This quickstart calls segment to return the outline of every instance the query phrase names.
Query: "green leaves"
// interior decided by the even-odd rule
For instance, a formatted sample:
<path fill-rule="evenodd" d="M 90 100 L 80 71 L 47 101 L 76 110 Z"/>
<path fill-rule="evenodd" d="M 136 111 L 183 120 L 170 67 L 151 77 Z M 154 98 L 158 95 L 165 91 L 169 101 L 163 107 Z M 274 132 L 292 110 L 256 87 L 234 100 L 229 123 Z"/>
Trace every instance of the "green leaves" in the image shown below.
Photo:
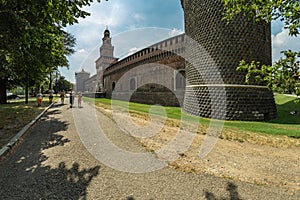
<path fill-rule="evenodd" d="M 234 16 L 241 13 L 258 22 L 264 20 L 270 22 L 278 19 L 284 22 L 284 28 L 289 30 L 289 34 L 292 36 L 297 36 L 300 32 L 300 0 L 222 0 L 224 6 L 223 19 L 228 21 L 232 20 Z M 253 61 L 250 64 L 242 60 L 237 68 L 238 71 L 247 71 L 245 82 L 249 84 L 256 82 L 260 82 L 265 84 L 274 91 L 282 93 L 291 93 L 300 94 L 300 87 L 299 62 L 300 52 L 293 52 L 290 50 L 282 51 L 285 57 L 286 58 L 282 58 L 272 66 L 263 65 L 259 62 Z"/>
<path fill-rule="evenodd" d="M 254 80 L 256 82 L 264 83 L 272 90 L 280 93 L 284 93 L 295 94 L 300 95 L 300 62 L 299 60 L 300 56 L 300 52 L 294 52 L 290 50 L 282 51 L 282 52 L 286 58 L 282 58 L 272 66 L 265 65 L 261 65 L 259 62 L 253 61 L 250 63 L 246 63 L 245 61 L 241 61 L 238 67 L 237 66 L 237 71 L 248 71 L 245 78 L 245 82 L 249 84 Z"/>
<path fill-rule="evenodd" d="M 224 17 L 222 18 L 229 21 L 236 15 L 241 13 L 247 16 L 251 19 L 254 18 L 258 22 L 262 20 L 270 21 L 279 19 L 284 22 L 286 29 L 289 29 L 289 35 L 295 36 L 299 34 L 300 24 L 300 1 L 298 0 L 251 0 L 252 1 L 246 0 L 221 0 L 224 4 L 225 9 L 223 13 Z"/>
<path fill-rule="evenodd" d="M 0 80 L 9 81 L 16 84 L 22 84 L 27 71 L 32 81 L 33 82 L 42 82 L 51 70 L 55 70 L 60 66 L 68 66 L 68 61 L 66 56 L 74 53 L 75 39 L 72 35 L 64 31 L 64 27 L 77 23 L 79 18 L 84 18 L 90 14 L 81 9 L 85 6 L 89 6 L 93 0 L 4 0 L 0 0 L 0 7 Z"/>

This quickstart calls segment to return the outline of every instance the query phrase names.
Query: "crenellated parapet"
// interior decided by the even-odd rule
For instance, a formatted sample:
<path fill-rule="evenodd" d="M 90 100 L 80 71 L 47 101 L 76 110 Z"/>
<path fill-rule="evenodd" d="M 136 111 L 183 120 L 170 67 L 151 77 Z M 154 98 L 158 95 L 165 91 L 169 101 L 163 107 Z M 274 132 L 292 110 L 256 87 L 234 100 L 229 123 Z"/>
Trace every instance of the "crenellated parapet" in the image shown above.
<path fill-rule="evenodd" d="M 169 62 L 166 60 L 174 59 L 174 58 L 181 61 L 182 63 L 185 50 L 184 43 L 184 34 L 183 34 L 176 36 L 163 41 L 159 42 L 141 50 L 111 65 L 105 70 L 104 74 L 105 76 L 120 70 L 129 70 L 129 68 L 143 64 L 147 63 L 162 62 Z"/>
<path fill-rule="evenodd" d="M 163 41 L 159 42 L 141 50 L 109 66 L 103 73 L 104 85 L 107 97 L 111 98 L 113 93 L 118 94 L 116 98 L 125 100 L 129 98 L 132 101 L 144 103 L 155 104 L 178 106 L 183 103 L 183 99 L 185 83 L 183 76 L 184 75 L 185 63 L 183 56 L 185 51 L 184 46 L 184 34 L 182 34 Z M 177 73 L 183 74 L 180 77 Z M 133 90 L 137 90 L 132 94 L 131 94 Z M 146 82 L 152 84 L 145 84 Z M 114 87 L 119 85 L 119 87 Z M 177 98 L 175 95 L 176 92 Z"/>

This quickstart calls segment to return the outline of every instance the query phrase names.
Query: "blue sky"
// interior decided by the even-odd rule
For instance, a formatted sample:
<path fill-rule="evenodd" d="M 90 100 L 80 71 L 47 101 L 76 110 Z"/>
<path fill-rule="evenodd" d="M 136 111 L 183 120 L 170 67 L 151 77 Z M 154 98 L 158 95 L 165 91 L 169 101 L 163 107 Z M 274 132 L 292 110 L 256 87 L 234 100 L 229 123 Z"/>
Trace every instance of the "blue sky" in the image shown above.
<path fill-rule="evenodd" d="M 140 49 L 159 41 L 177 34 L 183 33 L 184 29 L 184 23 L 183 12 L 179 0 L 112 0 L 106 1 L 102 0 L 101 3 L 94 2 L 91 6 L 85 8 L 85 10 L 91 13 L 91 16 L 79 20 L 79 24 L 67 27 L 67 31 L 73 34 L 76 38 L 76 53 L 69 57 L 70 66 L 69 69 L 64 68 L 60 68 L 61 73 L 68 81 L 75 82 L 75 72 L 79 71 L 83 68 L 93 75 L 96 73 L 94 61 L 99 57 L 99 48 L 102 43 L 103 32 L 107 26 L 111 33 L 112 41 L 115 48 L 114 56 L 121 58 Z M 297 50 L 300 46 L 300 37 L 297 38 L 288 36 L 288 31 L 282 29 L 282 22 L 274 22 L 272 25 L 272 39 L 273 61 L 277 60 L 280 56 L 280 51 L 284 49 L 290 49 Z"/>

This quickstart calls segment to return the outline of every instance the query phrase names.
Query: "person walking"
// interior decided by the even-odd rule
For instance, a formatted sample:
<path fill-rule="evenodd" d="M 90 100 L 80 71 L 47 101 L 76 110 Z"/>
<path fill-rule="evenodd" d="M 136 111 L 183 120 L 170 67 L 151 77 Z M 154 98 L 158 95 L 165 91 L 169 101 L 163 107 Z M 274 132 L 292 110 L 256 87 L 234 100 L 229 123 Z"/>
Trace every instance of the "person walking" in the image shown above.
<path fill-rule="evenodd" d="M 37 100 L 37 104 L 39 108 L 40 107 L 42 103 L 43 96 L 40 89 L 39 91 L 38 89 L 37 97 L 36 95 Z"/>
<path fill-rule="evenodd" d="M 72 108 L 74 103 L 74 97 L 75 95 L 72 89 L 70 91 L 70 108 Z"/>
<path fill-rule="evenodd" d="M 54 92 L 51 88 L 49 91 L 49 103 L 50 105 L 53 101 L 53 94 Z"/>
<path fill-rule="evenodd" d="M 61 102 L 62 106 L 64 104 L 65 92 L 63 89 L 60 93 Z"/>
<path fill-rule="evenodd" d="M 78 107 L 81 108 L 82 97 L 82 93 L 80 92 L 78 92 Z"/>

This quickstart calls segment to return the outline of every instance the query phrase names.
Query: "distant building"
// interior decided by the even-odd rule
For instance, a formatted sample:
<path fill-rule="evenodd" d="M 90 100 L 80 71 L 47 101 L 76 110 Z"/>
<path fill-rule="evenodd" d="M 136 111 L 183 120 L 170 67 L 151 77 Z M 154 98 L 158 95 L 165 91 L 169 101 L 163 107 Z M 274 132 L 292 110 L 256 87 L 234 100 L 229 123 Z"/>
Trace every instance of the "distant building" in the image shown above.
<path fill-rule="evenodd" d="M 81 92 L 87 92 L 92 93 L 96 91 L 97 85 L 97 74 L 94 75 L 88 79 L 86 81 L 85 79 L 85 83 L 84 90 Z"/>
<path fill-rule="evenodd" d="M 107 28 L 104 32 L 104 36 L 102 39 L 102 45 L 100 48 L 100 56 L 96 61 L 96 66 L 98 81 L 98 91 L 103 92 L 104 92 L 103 81 L 103 73 L 106 69 L 108 67 L 113 63 L 115 63 L 119 60 L 113 56 L 114 48 L 111 43 L 110 31 Z"/>
<path fill-rule="evenodd" d="M 84 71 L 84 70 L 83 68 L 81 72 L 77 72 L 75 73 L 76 85 L 76 92 L 82 91 L 83 93 L 85 90 L 85 84 L 86 80 L 88 80 L 90 76 L 90 73 Z"/>
<path fill-rule="evenodd" d="M 138 51 L 119 61 L 110 65 L 103 73 L 104 87 L 107 98 L 111 98 L 142 103 L 153 104 L 157 104 L 167 106 L 177 106 L 182 105 L 184 99 L 185 85 L 185 66 L 184 53 L 185 49 L 184 45 L 184 41 L 185 34 L 181 34 L 164 40 Z"/>
<path fill-rule="evenodd" d="M 95 61 L 96 65 L 96 71 L 97 73 L 91 77 L 89 73 L 85 72 L 84 71 L 75 73 L 76 78 L 77 92 L 79 91 L 92 93 L 99 92 L 104 92 L 103 83 L 103 73 L 107 67 L 108 67 L 113 63 L 117 62 L 118 59 L 113 56 L 114 48 L 114 47 L 111 42 L 112 38 L 110 36 L 110 32 L 107 28 L 104 32 L 104 35 L 102 39 L 102 44 L 99 50 L 100 55 L 98 59 Z"/>
<path fill-rule="evenodd" d="M 240 27 L 239 22 L 231 27 L 235 33 L 230 41 L 226 41 L 226 37 L 233 36 L 222 20 L 214 29 L 201 29 L 205 33 L 199 35 L 204 50 L 200 49 L 202 53 L 193 50 L 194 47 L 197 51 L 198 46 L 186 45 L 190 41 L 185 34 L 178 35 L 156 43 L 120 60 L 113 56 L 114 47 L 112 46 L 109 30 L 105 29 L 100 50 L 100 56 L 96 61 L 97 74 L 91 77 L 76 73 L 76 82 L 78 86 L 78 91 L 82 91 L 95 92 L 105 93 L 106 97 L 121 100 L 151 104 L 157 104 L 165 106 L 182 106 L 185 112 L 198 116 L 221 119 L 238 120 L 268 120 L 276 117 L 276 109 L 273 94 L 264 84 L 254 82 L 246 86 L 244 82 L 245 74 L 235 71 L 243 55 L 256 57 L 268 64 L 270 57 L 270 39 L 269 24 L 262 24 L 254 27 L 241 19 L 245 26 Z M 219 28 L 223 29 L 230 35 L 219 36 Z M 213 12 L 208 19 L 216 17 Z M 219 1 L 212 1 L 219 5 Z M 211 33 L 216 34 L 210 38 Z M 247 49 L 251 47 L 250 54 Z M 248 39 L 252 44 L 247 44 Z M 205 35 L 209 39 L 203 39 Z M 206 26 L 198 20 L 201 25 Z"/>

